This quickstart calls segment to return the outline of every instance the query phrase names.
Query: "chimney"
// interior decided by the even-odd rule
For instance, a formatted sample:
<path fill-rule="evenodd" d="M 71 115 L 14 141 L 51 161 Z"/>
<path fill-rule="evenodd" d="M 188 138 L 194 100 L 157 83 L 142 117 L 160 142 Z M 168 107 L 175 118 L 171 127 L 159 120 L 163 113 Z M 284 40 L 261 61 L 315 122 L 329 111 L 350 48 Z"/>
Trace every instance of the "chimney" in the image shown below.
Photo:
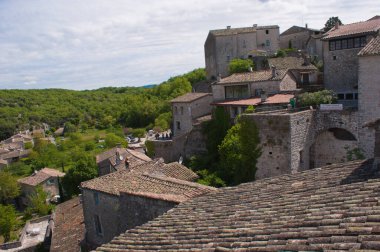
<path fill-rule="evenodd" d="M 339 22 L 336 22 L 335 25 L 335 29 L 338 29 L 339 27 Z"/>
<path fill-rule="evenodd" d="M 377 169 L 379 168 L 380 160 L 380 118 L 378 119 L 373 120 L 375 121 L 368 122 L 363 125 L 363 128 L 367 127 L 373 129 L 375 132 L 375 139 L 374 154 L 373 168 Z"/>
<path fill-rule="evenodd" d="M 120 160 L 120 155 L 119 151 L 116 151 L 116 160 L 115 161 L 116 165 L 120 164 L 120 162 L 121 158 Z"/>
<path fill-rule="evenodd" d="M 249 72 L 253 72 L 253 68 L 251 67 L 248 68 Z"/>
<path fill-rule="evenodd" d="M 307 29 L 308 28 L 308 24 L 306 22 L 305 24 L 305 28 Z"/>
<path fill-rule="evenodd" d="M 129 167 L 129 161 L 127 157 L 126 157 L 125 162 L 125 166 L 127 170 Z"/>
<path fill-rule="evenodd" d="M 276 67 L 273 65 L 271 66 L 272 74 L 272 78 L 275 78 L 277 75 Z"/>
<path fill-rule="evenodd" d="M 311 60 L 310 56 L 306 55 L 304 55 L 303 58 L 304 58 L 304 62 L 303 65 L 306 66 L 310 65 L 311 64 Z"/>
<path fill-rule="evenodd" d="M 267 96 L 265 92 L 266 91 L 261 91 L 261 101 L 262 103 L 266 101 L 267 100 Z"/>
<path fill-rule="evenodd" d="M 217 76 L 217 82 L 220 82 L 222 78 L 221 79 L 221 75 L 220 72 Z"/>
<path fill-rule="evenodd" d="M 231 26 L 227 26 L 227 29 L 231 29 Z"/>

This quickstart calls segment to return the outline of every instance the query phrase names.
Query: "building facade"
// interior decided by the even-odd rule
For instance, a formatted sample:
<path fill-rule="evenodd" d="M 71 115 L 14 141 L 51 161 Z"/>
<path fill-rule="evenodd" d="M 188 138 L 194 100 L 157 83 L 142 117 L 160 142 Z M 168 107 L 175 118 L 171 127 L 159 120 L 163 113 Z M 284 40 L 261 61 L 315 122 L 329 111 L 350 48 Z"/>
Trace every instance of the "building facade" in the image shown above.
<path fill-rule="evenodd" d="M 306 50 L 307 48 L 307 43 L 310 38 L 310 36 L 314 35 L 318 35 L 321 34 L 321 31 L 317 29 L 311 29 L 307 27 L 307 24 L 305 27 L 295 26 L 293 26 L 288 29 L 280 34 L 280 46 L 282 49 L 287 48 L 293 48 L 299 50 Z"/>
<path fill-rule="evenodd" d="M 229 25 L 226 29 L 214 30 L 210 31 L 204 45 L 206 70 L 207 78 L 212 80 L 217 78 L 218 75 L 225 77 L 229 75 L 228 66 L 231 60 L 238 58 L 246 59 L 255 57 L 262 52 L 265 54 L 272 55 L 280 48 L 279 43 L 279 28 L 277 25 L 269 26 L 261 26 L 253 25 L 255 26 L 242 28 L 231 28 Z"/>

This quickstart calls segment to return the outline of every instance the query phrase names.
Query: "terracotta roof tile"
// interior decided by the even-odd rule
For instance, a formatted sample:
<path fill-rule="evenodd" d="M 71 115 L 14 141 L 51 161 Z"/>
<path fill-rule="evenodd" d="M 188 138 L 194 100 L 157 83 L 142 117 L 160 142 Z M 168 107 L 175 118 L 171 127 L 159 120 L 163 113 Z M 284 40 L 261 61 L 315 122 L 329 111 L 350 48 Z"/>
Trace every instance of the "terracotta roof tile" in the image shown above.
<path fill-rule="evenodd" d="M 104 161 L 105 160 L 109 160 L 109 162 L 117 169 L 115 170 L 120 170 L 121 168 L 125 168 L 125 162 L 126 158 L 128 159 L 129 167 L 133 167 L 152 160 L 150 158 L 142 153 L 130 149 L 122 148 L 118 148 L 116 147 L 109 150 L 99 154 L 96 157 L 96 162 L 99 163 Z M 119 154 L 122 159 L 118 164 L 116 158 L 118 152 Z"/>
<path fill-rule="evenodd" d="M 372 39 L 358 54 L 359 56 L 380 55 L 380 36 L 376 36 L 378 37 Z"/>
<path fill-rule="evenodd" d="M 252 82 L 267 81 L 271 81 L 282 80 L 287 72 L 287 70 L 285 69 L 279 69 L 281 70 L 277 70 L 276 76 L 272 78 L 272 71 L 270 70 L 257 71 L 251 72 L 239 73 L 235 73 L 227 77 L 220 79 L 222 80 L 218 82 L 214 85 L 222 84 Z"/>
<path fill-rule="evenodd" d="M 34 186 L 36 186 L 43 182 L 52 177 L 62 177 L 66 174 L 54 169 L 48 168 L 44 168 L 27 177 L 19 179 L 18 180 L 19 183 Z"/>
<path fill-rule="evenodd" d="M 80 203 L 79 196 L 75 198 L 60 204 L 56 206 L 55 211 L 53 215 L 54 224 L 51 244 L 50 251 L 52 252 L 81 251 L 80 247 L 80 243 L 84 238 L 85 233 L 85 229 L 82 204 Z"/>
<path fill-rule="evenodd" d="M 185 202 L 159 217 L 143 225 L 130 230 L 113 239 L 110 243 L 100 246 L 97 251 L 111 252 L 160 250 L 161 251 L 282 251 L 288 250 L 295 251 L 352 250 L 380 249 L 380 189 L 380 172 L 378 167 L 372 165 L 372 161 L 366 160 L 332 165 L 294 174 L 290 174 L 243 184 L 235 187 L 222 188 L 216 192 L 204 195 Z"/>
<path fill-rule="evenodd" d="M 232 105 L 239 106 L 251 106 L 249 105 L 255 106 L 261 104 L 285 104 L 289 103 L 290 99 L 295 97 L 291 94 L 275 94 L 277 95 L 269 96 L 265 102 L 261 102 L 261 98 L 254 98 L 246 99 L 231 101 L 226 101 L 222 102 L 214 103 L 214 105 L 221 106 L 228 106 Z"/>
<path fill-rule="evenodd" d="M 273 65 L 278 69 L 300 70 L 317 70 L 317 68 L 312 64 L 305 65 L 304 63 L 304 59 L 301 57 L 280 57 L 276 58 L 269 58 L 268 61 L 269 65 Z"/>
<path fill-rule="evenodd" d="M 326 33 L 324 37 L 323 36 L 323 40 L 333 39 L 335 38 L 346 37 L 354 35 L 364 35 L 378 32 L 380 28 L 380 19 L 373 19 L 366 21 L 360 22 L 344 25 L 340 25 L 337 30 L 335 27 L 334 27 Z"/>
<path fill-rule="evenodd" d="M 180 102 L 191 102 L 206 96 L 211 96 L 211 93 L 187 93 L 183 95 L 175 98 L 171 100 L 171 103 Z"/>

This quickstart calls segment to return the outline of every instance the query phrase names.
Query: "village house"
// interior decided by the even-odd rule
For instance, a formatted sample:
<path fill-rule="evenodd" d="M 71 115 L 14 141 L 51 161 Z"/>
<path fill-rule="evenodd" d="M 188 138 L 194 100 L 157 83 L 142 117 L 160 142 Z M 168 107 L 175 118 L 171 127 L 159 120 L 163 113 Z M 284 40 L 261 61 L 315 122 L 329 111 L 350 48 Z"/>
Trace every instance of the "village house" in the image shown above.
<path fill-rule="evenodd" d="M 211 107 L 212 97 L 211 93 L 188 93 L 171 100 L 173 120 L 173 135 L 176 137 L 190 132 L 193 128 L 194 121 L 198 118 L 211 114 Z"/>
<path fill-rule="evenodd" d="M 243 73 L 236 73 L 224 78 L 220 79 L 212 85 L 214 103 L 213 101 L 213 106 L 221 106 L 225 108 L 232 118 L 233 118 L 245 111 L 246 108 L 250 105 L 259 105 L 267 107 L 270 106 L 279 106 L 282 108 L 287 105 L 294 96 L 293 93 L 297 91 L 297 82 L 295 77 L 289 70 L 285 69 L 278 70 L 274 67 L 269 70 L 255 71 Z"/>
<path fill-rule="evenodd" d="M 127 170 L 122 170 L 85 182 L 81 184 L 83 203 L 84 220 L 86 229 L 86 242 L 91 245 L 96 247 L 103 243 L 108 242 L 115 236 L 126 230 L 145 223 L 166 212 L 178 204 L 193 198 L 215 190 L 214 188 L 198 184 L 193 182 L 198 176 L 189 169 L 178 163 L 174 163 L 166 164 L 161 161 L 151 161 Z"/>
<path fill-rule="evenodd" d="M 310 57 L 304 54 L 303 56 L 295 57 L 286 57 L 268 58 L 268 64 L 275 67 L 276 69 L 281 70 L 286 69 L 290 71 L 295 78 L 297 83 L 297 88 L 308 90 L 314 88 L 322 88 L 321 82 L 318 78 L 318 70 L 310 61 Z"/>
<path fill-rule="evenodd" d="M 380 193 L 378 189 L 380 185 L 380 175 L 378 165 L 371 160 L 365 160 L 327 166 L 294 174 L 289 174 L 242 184 L 235 187 L 221 188 L 216 192 L 182 203 L 168 213 L 157 218 L 142 226 L 138 226 L 116 237 L 112 241 L 97 248 L 97 251 L 107 252 L 118 251 L 150 251 L 154 250 L 165 251 L 316 251 L 374 251 L 380 250 L 380 245 L 378 241 L 380 236 Z"/>
<path fill-rule="evenodd" d="M 18 182 L 21 188 L 21 203 L 25 206 L 29 206 L 29 197 L 35 193 L 38 186 L 41 186 L 44 191 L 48 194 L 47 200 L 54 201 L 60 195 L 59 188 L 59 178 L 62 178 L 65 174 L 55 169 L 47 168 L 43 168 L 42 170 L 36 171 L 31 175 L 27 177 L 19 179 Z"/>
<path fill-rule="evenodd" d="M 78 252 L 82 251 L 81 247 L 86 245 L 83 242 L 85 235 L 85 229 L 82 204 L 79 197 L 76 197 L 72 199 L 58 205 L 56 207 L 52 216 L 50 223 L 52 234 L 51 244 L 50 248 L 50 252 L 68 252 L 66 251 Z"/>
<path fill-rule="evenodd" d="M 262 52 L 267 55 L 272 55 L 280 48 L 279 43 L 279 28 L 277 25 L 267 26 L 261 26 L 253 25 L 252 27 L 236 28 L 232 28 L 228 25 L 226 29 L 212 30 L 210 31 L 205 42 L 204 48 L 205 54 L 205 61 L 207 77 L 210 80 L 215 80 L 218 76 L 225 77 L 229 75 L 228 67 L 231 60 L 236 59 L 234 58 L 252 59 Z"/>
<path fill-rule="evenodd" d="M 151 160 L 149 157 L 142 153 L 134 150 L 125 148 L 121 148 L 121 146 L 118 146 L 97 155 L 96 158 L 96 162 L 98 167 L 98 171 L 99 177 L 116 171 L 123 170 L 134 167 L 134 166 L 142 164 Z"/>
<path fill-rule="evenodd" d="M 359 59 L 358 54 L 367 44 L 370 40 L 378 35 L 380 30 L 380 18 L 374 18 L 366 21 L 343 25 L 338 25 L 338 24 L 326 33 L 322 39 L 323 43 L 324 77 L 324 82 L 325 88 L 335 91 L 338 98 L 338 102 L 350 107 L 358 107 L 358 89 Z"/>
<path fill-rule="evenodd" d="M 310 36 L 306 43 L 306 52 L 310 55 L 311 59 L 317 62 L 322 61 L 323 61 L 323 44 L 321 38 L 322 40 L 323 34 L 321 33 L 317 35 L 310 35 Z"/>
<path fill-rule="evenodd" d="M 314 35 L 319 35 L 322 33 L 321 30 L 308 28 L 307 24 L 306 23 L 305 27 L 295 26 L 293 26 L 288 29 L 280 34 L 280 46 L 282 49 L 289 48 L 293 48 L 297 50 L 299 50 L 306 51 L 307 47 L 307 43 L 311 36 Z"/>

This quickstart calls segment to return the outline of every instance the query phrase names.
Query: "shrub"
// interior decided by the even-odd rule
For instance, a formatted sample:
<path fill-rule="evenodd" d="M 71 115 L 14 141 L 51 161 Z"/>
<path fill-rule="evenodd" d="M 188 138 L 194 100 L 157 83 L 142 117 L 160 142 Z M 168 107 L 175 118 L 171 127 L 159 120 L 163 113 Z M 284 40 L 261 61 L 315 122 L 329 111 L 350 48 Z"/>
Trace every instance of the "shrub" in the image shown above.
<path fill-rule="evenodd" d="M 246 59 L 233 59 L 229 64 L 229 73 L 231 74 L 236 73 L 249 72 L 249 68 L 251 67 L 254 68 L 254 64 L 252 60 Z"/>

